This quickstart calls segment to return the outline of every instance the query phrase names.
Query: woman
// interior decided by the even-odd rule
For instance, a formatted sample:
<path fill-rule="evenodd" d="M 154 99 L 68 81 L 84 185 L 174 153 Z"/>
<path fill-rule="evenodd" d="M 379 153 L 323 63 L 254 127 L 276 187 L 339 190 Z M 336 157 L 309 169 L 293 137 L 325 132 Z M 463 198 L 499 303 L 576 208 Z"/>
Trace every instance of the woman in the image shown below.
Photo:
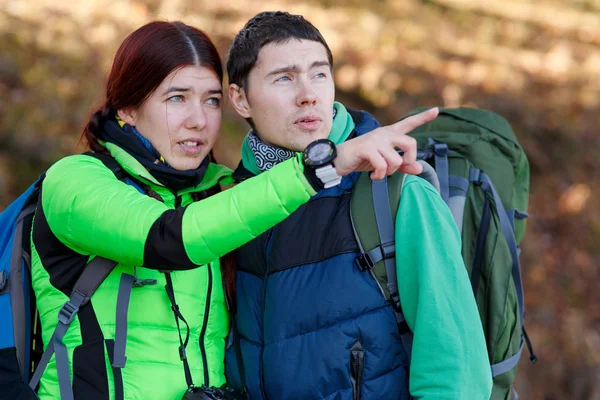
<path fill-rule="evenodd" d="M 218 185 L 231 183 L 230 170 L 210 162 L 209 154 L 217 137 L 221 122 L 222 68 L 216 48 L 203 32 L 181 23 L 151 22 L 131 34 L 118 49 L 107 83 L 105 103 L 91 118 L 83 134 L 94 154 L 65 157 L 47 170 L 32 231 L 32 278 L 42 325 L 43 343 L 53 345 L 57 356 L 51 358 L 42 375 L 38 392 L 39 398 L 132 399 L 180 399 L 193 385 L 219 386 L 225 382 L 223 360 L 229 322 L 223 281 L 232 281 L 231 264 L 218 259 L 285 218 L 323 187 L 312 169 L 303 165 L 300 157 L 283 162 L 267 172 L 220 194 Z M 335 167 L 340 175 L 377 165 L 377 174 L 396 170 L 402 161 L 377 150 L 401 147 L 408 153 L 416 152 L 411 140 L 380 141 L 375 133 L 340 145 Z M 87 302 L 83 304 L 62 336 L 54 333 L 75 284 L 95 256 L 116 261 L 116 265 Z"/>

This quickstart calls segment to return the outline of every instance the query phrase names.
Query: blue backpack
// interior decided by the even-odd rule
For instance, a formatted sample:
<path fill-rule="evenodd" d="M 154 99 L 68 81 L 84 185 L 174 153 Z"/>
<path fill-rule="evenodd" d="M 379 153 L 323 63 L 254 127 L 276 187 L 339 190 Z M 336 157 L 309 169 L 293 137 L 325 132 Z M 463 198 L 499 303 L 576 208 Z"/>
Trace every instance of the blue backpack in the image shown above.
<path fill-rule="evenodd" d="M 70 298 L 59 312 L 59 322 L 52 338 L 60 336 L 58 341 L 51 340 L 44 353 L 41 337 L 41 326 L 31 282 L 31 245 L 30 238 L 33 219 L 38 204 L 41 185 L 46 174 L 42 174 L 35 182 L 0 214 L 0 327 L 0 391 L 3 399 L 36 399 L 35 390 L 48 361 L 55 352 L 58 360 L 60 352 L 66 356 L 66 352 L 55 351 L 55 343 L 61 344 L 62 337 L 81 306 L 85 305 L 95 291 L 117 263 L 100 257 L 93 258 L 75 284 Z M 101 160 L 115 175 L 119 179 L 133 186 L 143 193 L 142 189 L 131 180 L 112 157 L 95 153 L 85 153 Z"/>

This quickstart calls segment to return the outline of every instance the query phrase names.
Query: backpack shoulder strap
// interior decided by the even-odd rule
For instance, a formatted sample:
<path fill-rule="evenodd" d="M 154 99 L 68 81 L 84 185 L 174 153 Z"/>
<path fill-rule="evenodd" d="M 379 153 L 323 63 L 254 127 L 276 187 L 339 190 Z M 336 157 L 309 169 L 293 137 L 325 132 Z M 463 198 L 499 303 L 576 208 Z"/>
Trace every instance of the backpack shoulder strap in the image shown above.
<path fill-rule="evenodd" d="M 401 307 L 397 282 L 395 236 L 395 220 L 399 204 L 402 187 L 406 176 L 402 173 L 397 173 L 383 179 L 375 181 L 369 178 L 369 173 L 365 172 L 361 174 L 353 190 L 351 202 L 351 221 L 356 239 L 361 253 L 355 260 L 360 270 L 369 272 L 375 279 L 383 295 L 392 304 L 403 344 L 409 359 L 412 351 L 412 334 L 404 318 Z"/>
<path fill-rule="evenodd" d="M 97 257 L 90 261 L 78 279 L 75 284 L 69 300 L 63 305 L 58 314 L 58 323 L 39 364 L 29 384 L 32 389 L 35 389 L 53 353 L 56 353 L 56 361 L 60 390 L 62 399 L 73 399 L 67 349 L 62 340 L 70 325 L 81 307 L 88 303 L 91 297 L 99 286 L 116 266 L 117 262 L 100 257 Z"/>
<path fill-rule="evenodd" d="M 88 303 L 91 297 L 117 264 L 117 262 L 101 257 L 96 257 L 89 262 L 76 282 L 71 293 L 69 300 L 63 305 L 58 314 L 58 323 L 49 343 L 29 384 L 32 389 L 36 388 L 46 367 L 53 354 L 56 354 L 56 362 L 61 398 L 66 399 L 73 399 L 73 395 L 71 383 L 67 349 L 62 340 L 73 320 L 81 307 Z M 135 182 L 131 181 L 128 176 L 115 159 L 108 155 L 89 152 L 83 154 L 99 159 L 118 179 L 135 187 Z"/>
<path fill-rule="evenodd" d="M 404 173 L 397 172 L 391 176 L 378 181 L 372 181 L 369 177 L 369 173 L 362 173 L 354 187 L 351 202 L 351 221 L 355 237 L 361 253 L 355 260 L 360 270 L 369 271 L 376 281 L 384 297 L 392 303 L 401 338 L 409 359 L 412 351 L 412 333 L 405 321 L 401 307 L 397 282 L 395 235 L 395 222 L 400 203 L 402 190 L 406 177 Z M 428 181 L 439 193 L 440 183 L 435 171 L 427 162 L 419 161 L 423 167 L 423 171 L 420 177 Z"/>

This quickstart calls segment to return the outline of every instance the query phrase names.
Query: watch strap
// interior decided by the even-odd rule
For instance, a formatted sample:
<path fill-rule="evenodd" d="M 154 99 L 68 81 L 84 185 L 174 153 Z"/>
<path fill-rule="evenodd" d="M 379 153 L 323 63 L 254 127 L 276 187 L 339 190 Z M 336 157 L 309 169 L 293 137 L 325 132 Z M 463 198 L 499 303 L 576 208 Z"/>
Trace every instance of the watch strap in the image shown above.
<path fill-rule="evenodd" d="M 316 176 L 323 182 L 325 190 L 326 189 L 339 185 L 341 183 L 342 177 L 338 175 L 336 170 L 332 163 L 322 166 L 315 169 Z"/>

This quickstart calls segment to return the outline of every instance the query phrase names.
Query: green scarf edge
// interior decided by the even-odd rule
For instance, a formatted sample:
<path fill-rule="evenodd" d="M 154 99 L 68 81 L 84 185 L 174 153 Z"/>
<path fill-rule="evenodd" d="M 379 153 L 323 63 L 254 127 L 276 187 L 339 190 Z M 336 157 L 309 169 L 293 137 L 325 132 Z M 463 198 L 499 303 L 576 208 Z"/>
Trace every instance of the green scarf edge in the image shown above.
<path fill-rule="evenodd" d="M 344 105 L 338 102 L 334 102 L 334 108 L 336 109 L 336 113 L 328 139 L 338 145 L 345 142 L 355 128 L 355 124 L 350 114 Z M 257 167 L 256 160 L 248 142 L 248 138 L 249 132 L 243 140 L 241 152 L 242 154 L 242 164 L 246 169 L 255 175 L 259 175 L 262 171 Z"/>

